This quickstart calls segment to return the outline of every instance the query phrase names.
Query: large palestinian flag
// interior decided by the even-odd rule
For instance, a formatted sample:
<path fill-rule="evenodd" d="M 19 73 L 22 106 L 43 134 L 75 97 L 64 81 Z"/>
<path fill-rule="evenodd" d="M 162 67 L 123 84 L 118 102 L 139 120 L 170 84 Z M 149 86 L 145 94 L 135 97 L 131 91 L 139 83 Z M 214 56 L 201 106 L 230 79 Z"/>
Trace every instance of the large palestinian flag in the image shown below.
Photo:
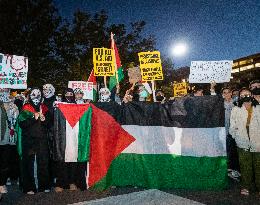
<path fill-rule="evenodd" d="M 226 187 L 227 183 L 226 146 L 226 140 L 224 124 L 224 111 L 223 100 L 217 96 L 207 96 L 203 97 L 188 97 L 180 99 L 173 103 L 165 104 L 140 102 L 136 103 L 128 103 L 121 106 L 111 103 L 98 103 L 92 106 L 92 122 L 90 146 L 90 161 L 89 185 L 101 189 L 106 188 L 111 185 L 118 186 L 126 186 L 130 185 L 151 188 L 173 188 L 196 189 L 222 189 Z M 117 147 L 118 143 L 114 141 L 119 139 L 110 137 L 117 135 L 118 129 L 125 145 L 119 149 Z M 103 170 L 103 174 L 93 177 L 99 170 Z M 112 158 L 110 153 L 115 153 Z M 105 155 L 103 150 L 107 150 Z M 104 170 L 103 165 L 107 166 Z"/>

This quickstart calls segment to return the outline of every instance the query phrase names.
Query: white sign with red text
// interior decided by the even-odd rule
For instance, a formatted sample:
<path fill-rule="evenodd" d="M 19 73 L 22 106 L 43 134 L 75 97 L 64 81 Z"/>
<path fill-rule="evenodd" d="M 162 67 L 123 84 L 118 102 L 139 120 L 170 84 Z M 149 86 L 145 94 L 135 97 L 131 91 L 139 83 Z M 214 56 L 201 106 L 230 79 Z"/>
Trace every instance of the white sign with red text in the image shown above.
<path fill-rule="evenodd" d="M 78 81 L 69 81 L 68 84 L 68 88 L 72 88 L 74 91 L 76 88 L 80 88 L 84 93 L 83 99 L 89 99 L 93 100 L 93 84 L 92 82 Z"/>

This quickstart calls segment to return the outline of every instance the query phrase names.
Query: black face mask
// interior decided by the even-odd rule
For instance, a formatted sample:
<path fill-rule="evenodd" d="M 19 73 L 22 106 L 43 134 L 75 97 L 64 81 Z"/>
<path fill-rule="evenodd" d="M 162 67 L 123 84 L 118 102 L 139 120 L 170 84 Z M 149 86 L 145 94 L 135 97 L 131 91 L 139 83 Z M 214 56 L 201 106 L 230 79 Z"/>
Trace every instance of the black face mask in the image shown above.
<path fill-rule="evenodd" d="M 252 101 L 252 97 L 250 96 L 246 97 L 244 97 L 239 99 L 239 101 L 242 105 L 244 102 L 251 102 Z"/>
<path fill-rule="evenodd" d="M 66 99 L 68 103 L 74 102 L 74 97 L 72 96 L 65 96 Z"/>
<path fill-rule="evenodd" d="M 160 96 L 156 96 L 156 101 L 162 102 L 161 101 L 165 98 L 163 96 L 159 95 Z"/>

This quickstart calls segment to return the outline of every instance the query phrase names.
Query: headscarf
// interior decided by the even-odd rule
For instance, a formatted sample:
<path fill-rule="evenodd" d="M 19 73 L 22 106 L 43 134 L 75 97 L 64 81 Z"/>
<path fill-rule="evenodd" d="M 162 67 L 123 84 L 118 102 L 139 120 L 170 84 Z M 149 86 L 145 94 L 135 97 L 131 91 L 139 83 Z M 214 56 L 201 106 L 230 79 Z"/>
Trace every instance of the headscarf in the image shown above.
<path fill-rule="evenodd" d="M 75 96 L 74 92 L 72 88 L 66 88 L 64 91 L 63 95 L 62 102 L 72 103 L 76 103 L 75 100 Z M 70 97 L 66 97 L 66 93 L 70 93 L 69 92 L 73 94 L 74 95 Z"/>

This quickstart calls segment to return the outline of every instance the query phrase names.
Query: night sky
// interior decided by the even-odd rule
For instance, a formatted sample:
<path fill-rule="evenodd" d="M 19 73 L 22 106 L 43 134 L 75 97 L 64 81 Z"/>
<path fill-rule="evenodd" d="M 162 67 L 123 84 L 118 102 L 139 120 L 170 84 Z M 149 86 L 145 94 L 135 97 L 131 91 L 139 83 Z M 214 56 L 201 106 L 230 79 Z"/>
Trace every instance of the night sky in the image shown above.
<path fill-rule="evenodd" d="M 154 35 L 156 38 L 156 48 L 164 55 L 172 58 L 176 67 L 190 65 L 190 61 L 197 60 L 231 60 L 260 52 L 260 0 L 170 0 L 54 0 L 59 12 L 64 18 L 71 19 L 74 11 L 79 9 L 94 13 L 103 9 L 107 12 L 109 19 L 108 23 L 123 23 L 127 25 L 138 20 L 144 20 L 146 23 L 145 35 Z M 187 54 L 181 57 L 173 56 L 171 51 L 173 46 L 179 42 L 185 42 L 188 46 L 188 50 Z"/>

